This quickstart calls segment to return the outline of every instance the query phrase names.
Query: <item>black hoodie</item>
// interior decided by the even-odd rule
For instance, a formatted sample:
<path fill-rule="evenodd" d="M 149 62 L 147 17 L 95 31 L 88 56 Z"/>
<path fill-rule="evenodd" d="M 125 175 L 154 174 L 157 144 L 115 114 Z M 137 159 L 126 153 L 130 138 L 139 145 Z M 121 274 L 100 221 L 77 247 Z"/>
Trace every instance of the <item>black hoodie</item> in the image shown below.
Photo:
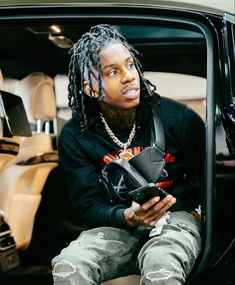
<path fill-rule="evenodd" d="M 74 211 L 75 219 L 90 227 L 109 226 L 121 228 L 128 228 L 123 215 L 127 206 L 123 205 L 112 205 L 107 203 L 106 194 L 98 178 L 102 166 L 118 156 L 120 149 L 110 138 L 101 122 L 98 122 L 92 130 L 88 130 L 81 132 L 79 122 L 74 119 L 70 119 L 63 128 L 59 138 L 59 153 L 60 163 L 65 175 L 67 184 L 69 188 L 71 201 Z M 170 99 L 162 97 L 160 106 L 162 119 L 164 128 L 166 145 L 165 152 L 166 169 L 168 176 L 158 181 L 158 185 L 174 196 L 177 200 L 176 204 L 169 211 L 177 211 L 181 210 L 190 211 L 203 202 L 202 193 L 204 166 L 204 123 L 196 113 L 184 105 L 178 103 Z M 142 102 L 137 109 L 136 132 L 135 136 L 129 148 L 135 155 L 146 147 L 150 145 L 151 123 L 151 108 L 149 104 Z M 130 129 L 123 131 L 117 131 L 113 130 L 115 134 L 121 141 L 126 142 L 129 136 Z"/>

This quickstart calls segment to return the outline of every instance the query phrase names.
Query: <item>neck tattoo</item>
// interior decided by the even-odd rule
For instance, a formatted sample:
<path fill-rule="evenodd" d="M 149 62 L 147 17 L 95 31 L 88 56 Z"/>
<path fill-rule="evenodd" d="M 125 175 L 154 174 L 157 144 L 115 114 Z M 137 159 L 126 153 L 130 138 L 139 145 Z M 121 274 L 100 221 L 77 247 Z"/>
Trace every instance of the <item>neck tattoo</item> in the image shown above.
<path fill-rule="evenodd" d="M 114 134 L 112 130 L 110 128 L 102 114 L 101 112 L 100 115 L 101 120 L 104 125 L 106 131 L 114 143 L 116 144 L 123 149 L 119 155 L 119 157 L 123 159 L 128 160 L 132 157 L 133 157 L 132 153 L 126 150 L 131 144 L 136 132 L 136 123 L 134 123 L 128 139 L 126 143 L 121 142 Z"/>

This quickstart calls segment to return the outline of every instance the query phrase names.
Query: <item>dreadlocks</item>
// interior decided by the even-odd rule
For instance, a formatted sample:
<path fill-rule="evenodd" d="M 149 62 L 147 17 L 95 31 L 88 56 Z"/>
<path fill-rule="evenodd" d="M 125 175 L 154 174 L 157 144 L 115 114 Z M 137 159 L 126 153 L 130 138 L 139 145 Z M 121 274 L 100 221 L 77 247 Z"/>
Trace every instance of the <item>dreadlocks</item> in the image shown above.
<path fill-rule="evenodd" d="M 84 81 L 88 79 L 90 83 L 90 93 L 93 90 L 91 77 L 92 69 L 95 64 L 98 68 L 98 76 L 99 96 L 102 97 L 102 88 L 101 67 L 99 55 L 102 50 L 111 42 L 117 42 L 123 44 L 129 51 L 132 56 L 140 77 L 141 96 L 150 97 L 155 89 L 155 87 L 148 80 L 143 77 L 142 67 L 137 58 L 139 54 L 132 46 L 128 44 L 125 38 L 110 26 L 106 24 L 101 24 L 91 28 L 90 31 L 84 34 L 73 47 L 70 51 L 71 58 L 69 68 L 69 84 L 68 89 L 69 93 L 68 97 L 69 101 L 69 107 L 72 109 L 73 117 L 78 117 L 80 121 L 81 129 L 86 129 L 94 125 L 99 113 L 99 105 L 98 101 L 93 99 L 92 96 L 86 96 L 83 87 Z"/>

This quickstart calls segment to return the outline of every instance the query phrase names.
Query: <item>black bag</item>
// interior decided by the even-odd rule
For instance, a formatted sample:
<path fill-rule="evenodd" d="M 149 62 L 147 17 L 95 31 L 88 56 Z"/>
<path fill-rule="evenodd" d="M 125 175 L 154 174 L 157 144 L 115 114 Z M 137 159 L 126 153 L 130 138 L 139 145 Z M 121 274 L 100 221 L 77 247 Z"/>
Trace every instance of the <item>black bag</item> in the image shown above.
<path fill-rule="evenodd" d="M 165 140 L 163 127 L 160 115 L 160 97 L 157 103 L 152 104 L 152 109 L 153 127 L 151 135 L 151 146 L 146 148 L 137 155 L 127 161 L 123 159 L 117 159 L 104 166 L 99 177 L 100 181 L 106 190 L 109 198 L 109 202 L 113 204 L 130 204 L 128 197 L 128 192 L 144 186 L 150 183 L 155 183 L 164 172 L 165 161 L 164 158 Z"/>

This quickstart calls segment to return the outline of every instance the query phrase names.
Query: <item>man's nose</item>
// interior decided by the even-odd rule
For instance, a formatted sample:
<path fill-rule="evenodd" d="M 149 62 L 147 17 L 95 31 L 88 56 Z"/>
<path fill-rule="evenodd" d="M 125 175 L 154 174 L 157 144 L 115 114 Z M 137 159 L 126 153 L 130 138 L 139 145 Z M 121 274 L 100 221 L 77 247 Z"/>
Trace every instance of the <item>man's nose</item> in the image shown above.
<path fill-rule="evenodd" d="M 126 82 L 133 82 L 131 81 L 135 80 L 136 76 L 135 72 L 133 70 L 129 70 L 127 69 L 123 71 L 123 75 L 121 81 L 124 85 Z"/>

